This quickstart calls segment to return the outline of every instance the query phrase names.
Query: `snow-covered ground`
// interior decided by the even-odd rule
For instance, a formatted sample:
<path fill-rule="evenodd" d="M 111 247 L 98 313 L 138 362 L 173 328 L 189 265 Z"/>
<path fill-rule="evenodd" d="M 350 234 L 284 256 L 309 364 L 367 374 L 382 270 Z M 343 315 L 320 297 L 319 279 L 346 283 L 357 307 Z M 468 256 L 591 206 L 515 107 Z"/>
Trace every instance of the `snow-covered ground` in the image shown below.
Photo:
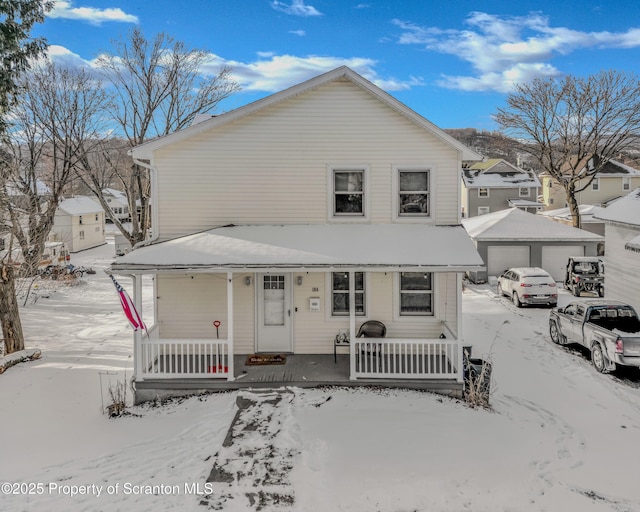
<path fill-rule="evenodd" d="M 265 505 L 263 510 L 395 512 L 506 511 L 640 511 L 640 489 L 637 470 L 640 463 L 640 391 L 636 374 L 598 375 L 582 353 L 556 347 L 547 338 L 548 309 L 517 309 L 485 285 L 464 289 L 465 334 L 475 356 L 493 358 L 491 410 L 471 409 L 462 402 L 427 393 L 409 391 L 348 389 L 286 390 L 275 399 L 243 392 L 239 396 L 260 402 L 239 421 L 247 426 L 229 447 L 222 444 L 236 412 L 237 392 L 182 399 L 159 407 L 142 406 L 129 409 L 132 415 L 112 420 L 101 412 L 109 382 L 132 374 L 131 332 L 112 284 L 102 270 L 112 261 L 114 248 L 111 244 L 73 256 L 73 264 L 93 266 L 98 272 L 84 277 L 76 286 L 39 287 L 21 312 L 28 345 L 42 349 L 42 359 L 14 366 L 0 376 L 0 484 L 0 501 L 0 511 L 198 511 L 219 505 L 224 510 L 258 510 L 261 502 L 245 496 L 259 493 L 263 478 L 279 476 L 274 486 L 293 499 L 293 505 Z M 204 484 L 214 466 L 246 474 L 235 484 Z M 150 286 L 144 287 L 145 304 L 150 304 Z M 572 298 L 561 290 L 560 305 Z"/>

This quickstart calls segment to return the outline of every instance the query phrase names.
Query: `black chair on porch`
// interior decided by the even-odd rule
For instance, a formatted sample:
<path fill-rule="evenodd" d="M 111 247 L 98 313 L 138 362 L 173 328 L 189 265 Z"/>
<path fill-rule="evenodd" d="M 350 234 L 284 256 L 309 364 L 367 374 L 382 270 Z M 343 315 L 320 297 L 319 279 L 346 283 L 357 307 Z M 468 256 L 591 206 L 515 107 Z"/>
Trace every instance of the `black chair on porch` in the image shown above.
<path fill-rule="evenodd" d="M 374 320 L 370 320 L 363 323 L 360 327 L 356 336 L 358 338 L 364 337 L 365 338 L 385 338 L 387 329 L 385 325 L 382 322 Z M 361 348 L 360 353 L 362 355 L 366 354 L 370 356 L 377 356 L 381 355 L 382 349 L 382 344 L 374 342 L 365 342 Z"/>

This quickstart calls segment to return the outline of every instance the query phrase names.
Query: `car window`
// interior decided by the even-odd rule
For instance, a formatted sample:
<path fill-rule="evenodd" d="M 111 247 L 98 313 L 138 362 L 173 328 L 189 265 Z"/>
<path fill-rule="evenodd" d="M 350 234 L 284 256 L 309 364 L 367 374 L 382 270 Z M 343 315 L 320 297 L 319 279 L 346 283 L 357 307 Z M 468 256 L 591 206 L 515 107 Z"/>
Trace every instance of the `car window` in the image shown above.
<path fill-rule="evenodd" d="M 568 316 L 575 316 L 576 312 L 576 305 L 572 304 L 571 304 L 564 309 L 564 313 Z"/>
<path fill-rule="evenodd" d="M 578 305 L 576 309 L 576 314 L 579 316 L 584 316 L 585 311 L 585 307 L 582 305 Z"/>

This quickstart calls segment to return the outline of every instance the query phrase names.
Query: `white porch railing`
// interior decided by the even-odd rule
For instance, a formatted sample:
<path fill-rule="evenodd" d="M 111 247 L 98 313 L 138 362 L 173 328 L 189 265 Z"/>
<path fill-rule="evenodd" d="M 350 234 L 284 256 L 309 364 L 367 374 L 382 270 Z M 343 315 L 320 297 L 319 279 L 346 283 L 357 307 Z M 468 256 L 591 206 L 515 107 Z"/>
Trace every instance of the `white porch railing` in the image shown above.
<path fill-rule="evenodd" d="M 140 354 L 141 360 L 140 368 L 143 378 L 218 378 L 227 379 L 232 376 L 232 364 L 230 364 L 229 344 L 228 340 L 162 340 L 152 339 L 142 341 Z"/>
<path fill-rule="evenodd" d="M 406 339 L 371 338 L 356 339 L 353 347 L 355 360 L 355 378 L 421 379 L 462 378 L 462 360 L 459 342 L 444 339 L 430 340 Z"/>

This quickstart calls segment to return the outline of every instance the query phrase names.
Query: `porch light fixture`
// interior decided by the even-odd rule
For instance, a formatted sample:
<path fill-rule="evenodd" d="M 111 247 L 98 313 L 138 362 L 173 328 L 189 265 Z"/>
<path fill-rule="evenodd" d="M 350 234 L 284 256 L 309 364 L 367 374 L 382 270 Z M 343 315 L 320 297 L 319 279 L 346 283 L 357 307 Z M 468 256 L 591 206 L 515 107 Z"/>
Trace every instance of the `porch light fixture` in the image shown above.
<path fill-rule="evenodd" d="M 246 276 L 245 279 L 245 284 L 246 286 L 250 286 L 251 284 L 251 278 L 250 276 Z"/>
<path fill-rule="evenodd" d="M 299 275 L 298 277 L 297 275 L 297 285 L 300 286 L 302 285 L 303 281 L 303 276 Z"/>

